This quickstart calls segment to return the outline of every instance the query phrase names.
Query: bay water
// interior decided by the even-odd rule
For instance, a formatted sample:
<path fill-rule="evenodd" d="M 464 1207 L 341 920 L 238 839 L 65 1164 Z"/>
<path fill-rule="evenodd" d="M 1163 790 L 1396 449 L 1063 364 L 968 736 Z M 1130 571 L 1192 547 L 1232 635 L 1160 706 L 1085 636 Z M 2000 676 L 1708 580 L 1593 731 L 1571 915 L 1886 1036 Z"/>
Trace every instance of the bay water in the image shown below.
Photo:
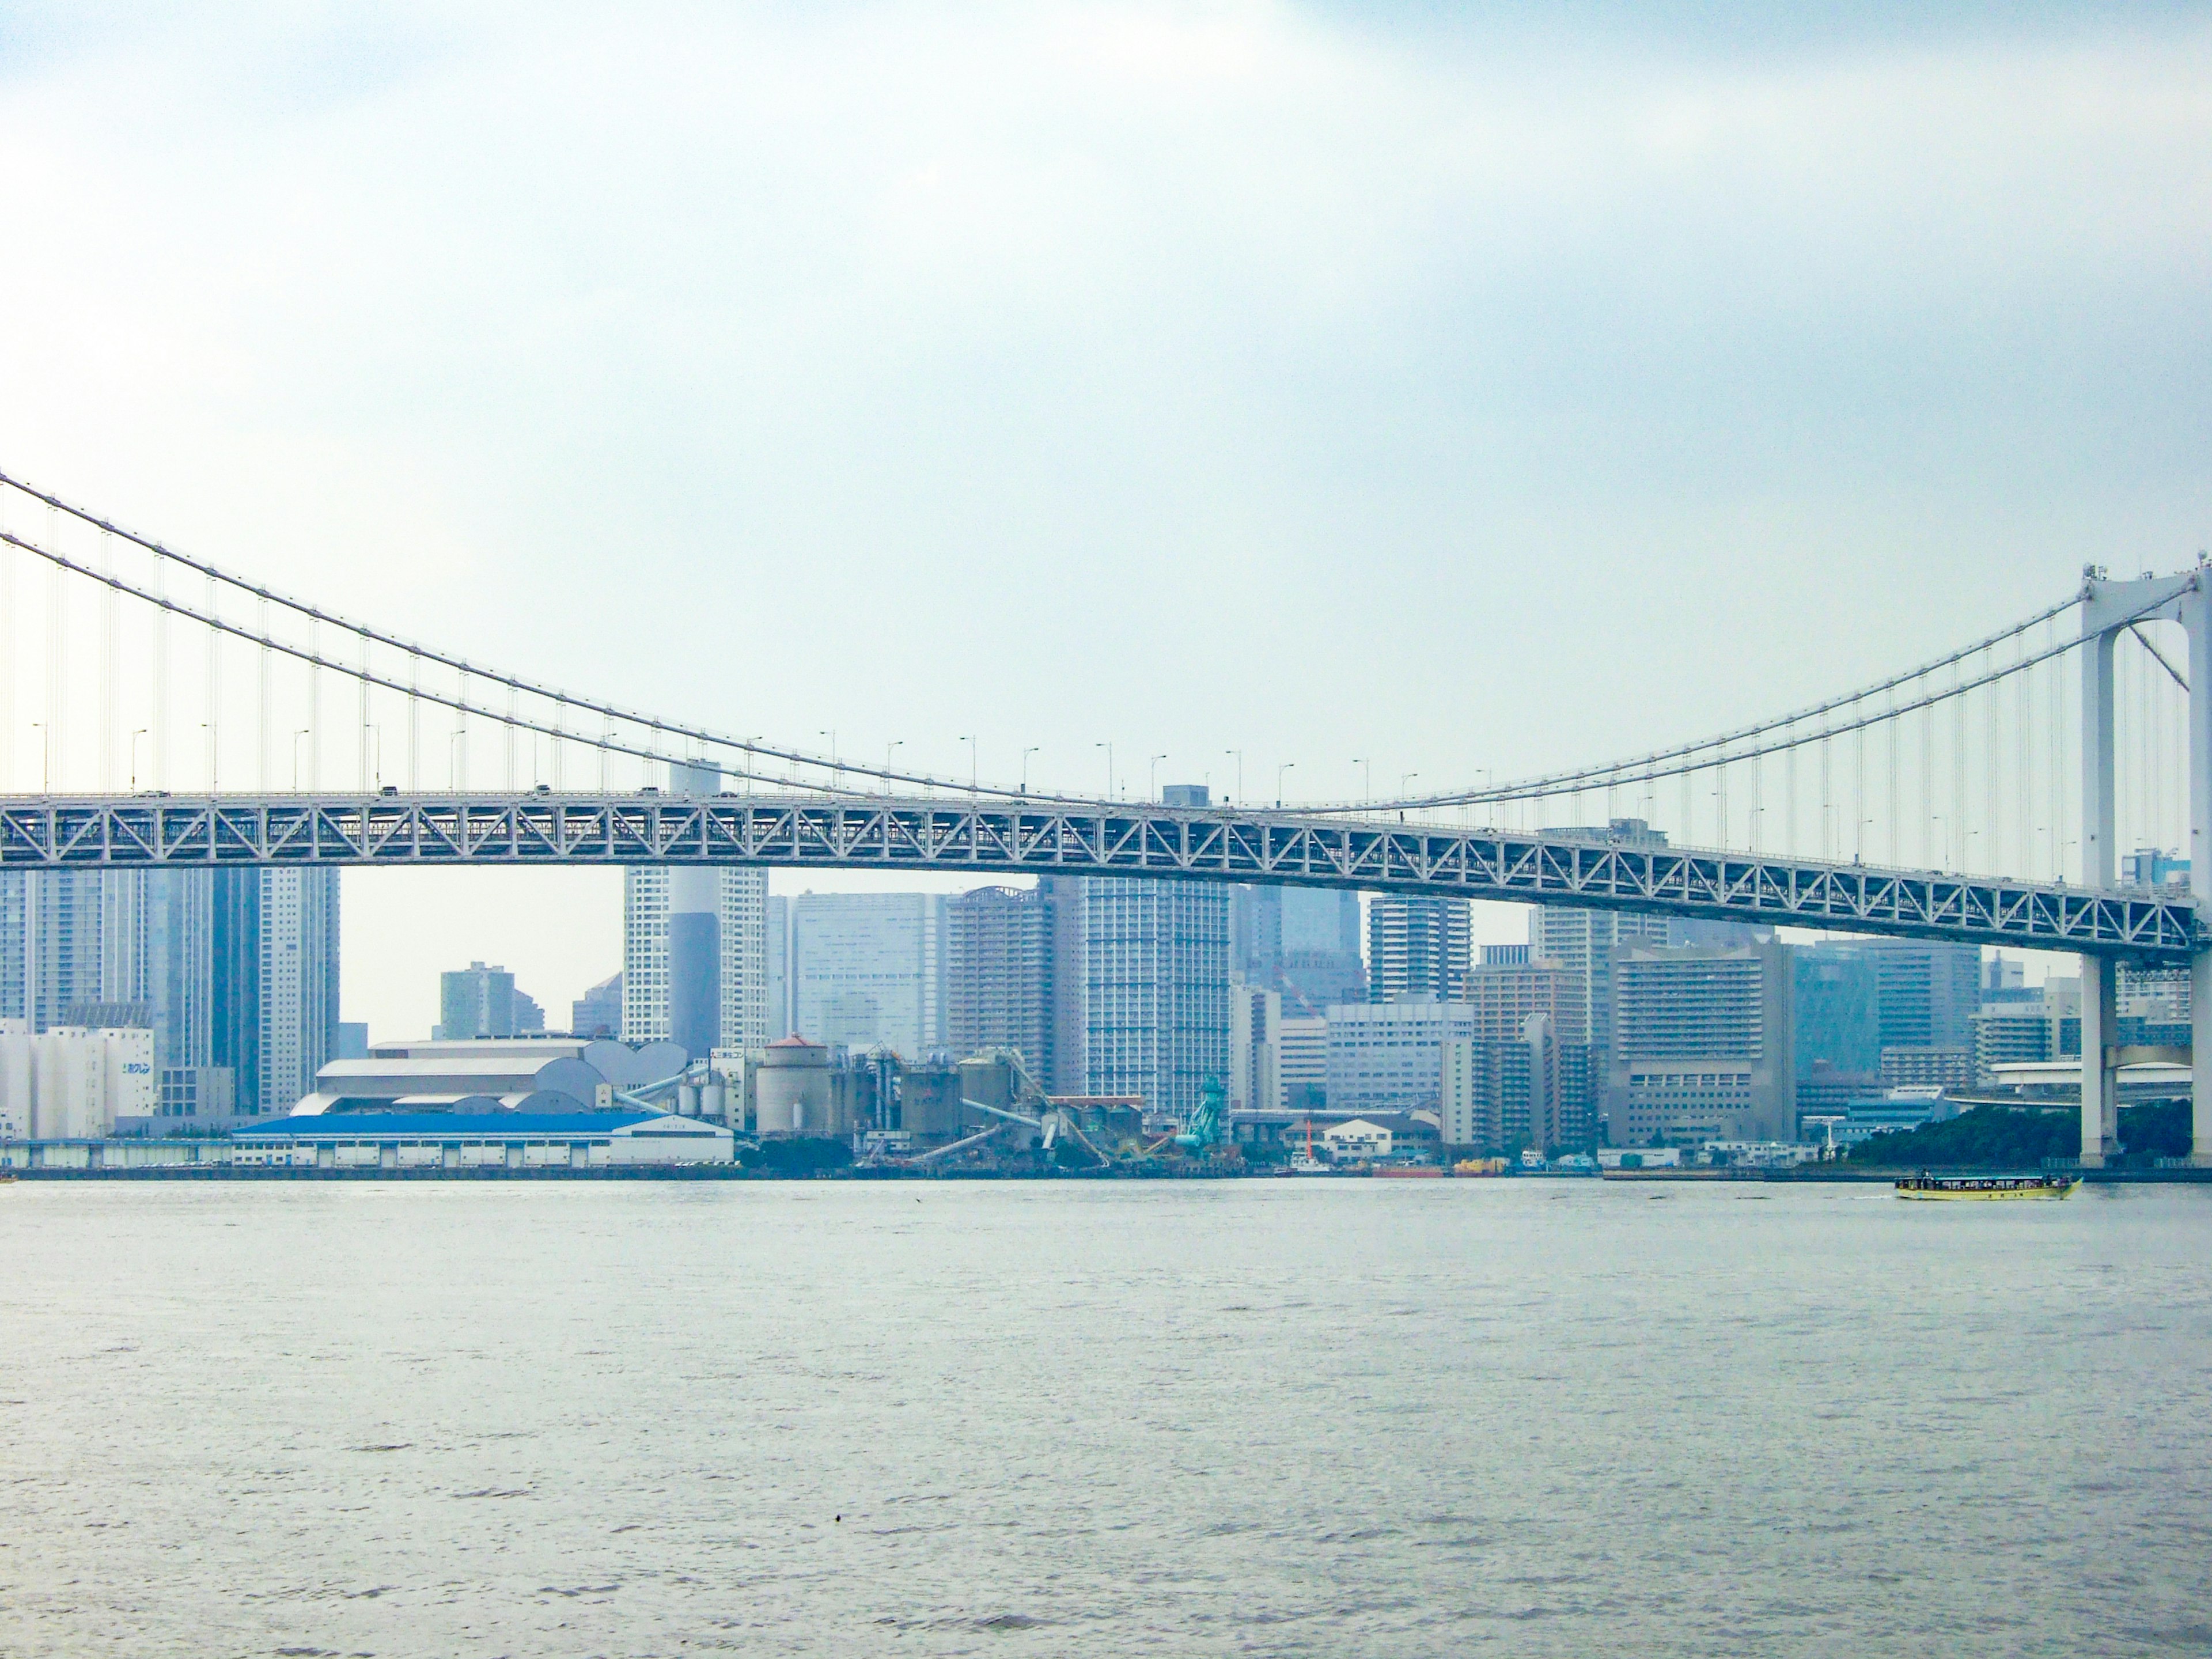
<path fill-rule="evenodd" d="M 1907 1205 L 1868 1186 L 1313 1179 L 1202 1182 L 21 1182 L 0 1189 L 0 1651 L 11 1655 L 1353 1654 L 2114 1655 L 2212 1653 L 2212 1188 L 2086 1188 L 2064 1203 Z"/>

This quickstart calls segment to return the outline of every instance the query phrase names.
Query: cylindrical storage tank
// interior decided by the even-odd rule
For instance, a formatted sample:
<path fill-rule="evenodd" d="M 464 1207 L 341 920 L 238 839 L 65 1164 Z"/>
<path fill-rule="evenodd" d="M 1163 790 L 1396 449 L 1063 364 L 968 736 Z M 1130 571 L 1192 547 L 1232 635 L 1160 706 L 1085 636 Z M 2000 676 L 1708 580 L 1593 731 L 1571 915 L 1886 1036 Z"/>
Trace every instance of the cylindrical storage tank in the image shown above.
<path fill-rule="evenodd" d="M 828 1132 L 831 1085 L 829 1048 L 791 1036 L 768 1045 L 757 1070 L 757 1132 L 764 1136 L 819 1135 Z"/>
<path fill-rule="evenodd" d="M 692 1084 L 683 1084 L 678 1086 L 677 1098 L 678 1113 L 689 1118 L 700 1116 L 700 1089 Z"/>
<path fill-rule="evenodd" d="M 699 1115 L 708 1120 L 719 1122 L 725 1120 L 726 1113 L 726 1091 L 724 1085 L 717 1081 L 707 1084 L 699 1090 Z"/>

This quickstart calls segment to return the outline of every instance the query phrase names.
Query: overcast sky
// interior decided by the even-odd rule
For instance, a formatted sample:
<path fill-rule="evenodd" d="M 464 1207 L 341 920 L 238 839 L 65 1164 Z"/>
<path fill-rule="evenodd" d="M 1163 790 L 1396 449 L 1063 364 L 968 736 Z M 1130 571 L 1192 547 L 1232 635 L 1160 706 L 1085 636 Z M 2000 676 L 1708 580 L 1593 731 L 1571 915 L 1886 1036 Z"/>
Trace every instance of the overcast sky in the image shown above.
<path fill-rule="evenodd" d="M 2087 562 L 2168 569 L 2212 542 L 2207 332 L 2212 312 L 2212 17 L 2201 7 L 1844 6 L 1781 29 L 1766 5 L 1437 8 L 793 5 L 529 7 L 0 8 L 0 466 L 242 571 L 538 678 L 749 732 L 965 774 L 972 733 L 986 774 L 1097 791 L 1111 741 L 1123 781 L 1230 779 L 1240 748 L 1250 794 L 1358 795 L 1365 757 L 1379 792 L 1613 755 L 1791 705 L 1929 656 L 2060 598 Z M 391 1036 L 428 1026 L 440 967 L 501 958 L 553 1010 L 619 963 L 616 877 L 364 873 L 347 878 L 345 1011 Z"/>

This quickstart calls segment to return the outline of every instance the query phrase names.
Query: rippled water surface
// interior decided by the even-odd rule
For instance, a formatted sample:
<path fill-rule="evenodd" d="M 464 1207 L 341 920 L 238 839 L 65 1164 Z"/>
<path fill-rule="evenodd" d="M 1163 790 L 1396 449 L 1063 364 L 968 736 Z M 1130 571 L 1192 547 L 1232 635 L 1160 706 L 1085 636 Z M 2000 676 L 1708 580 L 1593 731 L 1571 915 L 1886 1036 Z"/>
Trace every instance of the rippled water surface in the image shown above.
<path fill-rule="evenodd" d="M 2212 1190 L 2085 1191 L 2063 1205 L 1904 1206 L 1881 1191 L 1540 1182 L 1137 1184 L 42 1184 L 0 1188 L 0 1650 L 11 1654 L 653 1655 L 702 1652 L 957 1654 L 2120 1654 L 2212 1650 Z"/>

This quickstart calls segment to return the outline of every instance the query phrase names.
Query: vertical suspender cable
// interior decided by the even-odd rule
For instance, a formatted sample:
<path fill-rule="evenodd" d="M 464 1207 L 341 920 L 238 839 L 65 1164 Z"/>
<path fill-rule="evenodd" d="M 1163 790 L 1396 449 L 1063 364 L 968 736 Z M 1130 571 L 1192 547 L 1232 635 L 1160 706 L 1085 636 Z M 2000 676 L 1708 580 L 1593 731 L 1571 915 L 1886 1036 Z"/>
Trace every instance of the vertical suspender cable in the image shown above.
<path fill-rule="evenodd" d="M 170 711 L 171 692 L 169 662 L 170 618 L 166 603 L 156 603 L 153 613 L 151 726 L 152 764 L 151 787 L 158 790 L 168 788 Z M 167 560 L 156 556 L 153 562 L 153 587 L 158 601 L 166 601 Z"/>
<path fill-rule="evenodd" d="M 1965 820 L 1967 808 L 1968 694 L 1957 689 L 1964 681 L 1964 664 L 1954 664 L 1954 694 L 1953 697 L 1954 725 L 1952 745 L 1951 838 L 1957 850 L 1952 868 L 1962 874 L 1966 872 L 1968 845 L 1967 830 Z"/>
<path fill-rule="evenodd" d="M 2001 876 L 2014 868 L 2010 843 L 2013 825 L 2008 797 L 2010 747 L 2005 738 L 2006 701 L 2009 681 L 2000 677 L 1988 688 L 1990 699 L 1990 714 L 1992 829 L 1990 834 L 1991 873 Z"/>
<path fill-rule="evenodd" d="M 1832 738 L 1824 733 L 1820 741 L 1820 776 L 1821 796 L 1821 848 L 1823 861 L 1834 862 L 1833 809 L 1832 780 Z"/>
<path fill-rule="evenodd" d="M 1887 824 L 1886 842 L 1887 863 L 1893 868 L 1899 863 L 1899 830 L 1897 798 L 1898 757 L 1896 702 L 1895 690 L 1893 687 L 1887 696 L 1887 717 L 1884 721 L 1885 750 L 1887 763 L 1886 794 L 1883 809 Z"/>
<path fill-rule="evenodd" d="M 1987 709 L 1987 739 L 1984 759 L 1988 770 L 1985 784 L 1987 844 L 1984 848 L 1984 873 L 1998 873 L 2002 868 L 2002 848 L 2000 842 L 2002 815 L 1999 769 L 2001 746 L 1999 694 L 1997 685 L 1993 683 L 1984 687 Z M 1994 669 L 1994 647 L 1984 653 L 1985 666 Z"/>
<path fill-rule="evenodd" d="M 356 777 L 357 789 L 366 795 L 373 787 L 369 757 L 371 639 L 365 629 L 358 635 L 361 674 L 356 680 L 357 711 L 356 738 Z"/>
<path fill-rule="evenodd" d="M 410 652 L 410 686 L 407 713 L 408 725 L 407 749 L 408 766 L 408 791 L 410 795 L 419 793 L 419 732 L 421 659 L 419 654 Z"/>
<path fill-rule="evenodd" d="M 116 729 L 118 704 L 117 678 L 119 669 L 118 650 L 117 590 L 112 584 L 101 584 L 101 629 L 98 666 L 100 683 L 97 696 L 100 726 L 99 744 L 99 787 L 104 792 L 112 792 L 116 777 Z M 99 538 L 99 568 L 102 574 L 112 574 L 112 536 L 103 529 Z"/>
<path fill-rule="evenodd" d="M 1763 793 L 1764 752 L 1754 755 L 1753 759 L 1752 798 L 1749 842 L 1750 850 L 1755 856 L 1762 850 Z"/>
<path fill-rule="evenodd" d="M 1854 744 L 1852 797 L 1853 822 L 1851 842 L 1854 862 L 1864 863 L 1865 794 L 1865 725 L 1858 724 L 1853 733 Z M 1858 708 L 1854 705 L 1855 716 Z"/>
<path fill-rule="evenodd" d="M 2051 873 L 2053 881 L 2064 880 L 2063 829 L 2063 717 L 2064 658 L 2053 655 L 2047 663 L 2049 682 L 2048 772 L 2047 782 L 2051 847 Z M 2048 624 L 2049 644 L 2055 648 L 2057 640 L 2057 622 L 2055 616 Z"/>
<path fill-rule="evenodd" d="M 255 788 L 264 794 L 271 790 L 271 758 L 270 739 L 270 667 L 269 602 L 265 596 L 258 599 L 257 628 L 259 637 L 257 692 L 258 752 Z"/>
<path fill-rule="evenodd" d="M 64 649 L 65 642 L 64 572 L 58 565 L 51 565 L 47 570 L 48 630 L 46 653 L 48 680 L 44 738 L 45 748 L 41 761 L 41 790 L 49 793 L 54 788 L 57 761 L 65 767 L 66 696 Z"/>
<path fill-rule="evenodd" d="M 1933 708 L 1923 708 L 1918 716 L 1920 744 L 1920 767 L 1918 815 L 1921 829 L 1921 863 L 1923 867 L 1936 868 L 1937 861 L 1935 847 L 1935 801 L 1933 787 L 1933 745 L 1935 719 Z M 1924 697 L 1929 689 L 1925 680 L 1916 682 L 1915 691 Z"/>
<path fill-rule="evenodd" d="M 321 671 L 314 659 L 319 657 L 319 620 L 311 618 L 309 630 L 309 659 L 306 665 L 308 695 L 307 763 L 305 787 L 310 793 L 319 790 L 319 751 L 320 743 L 319 696 Z M 293 740 L 296 746 L 296 734 Z"/>
<path fill-rule="evenodd" d="M 16 550 L 12 544 L 0 543 L 0 653 L 4 653 L 4 660 L 0 660 L 0 792 L 13 792 L 15 787 L 15 680 L 21 653 L 15 597 Z"/>
<path fill-rule="evenodd" d="M 202 628 L 205 640 L 206 695 L 206 763 L 209 792 L 219 793 L 220 756 L 221 667 L 222 629 L 211 627 Z M 216 578 L 210 574 L 207 579 L 206 615 L 211 619 L 219 617 L 219 591 Z"/>
<path fill-rule="evenodd" d="M 2032 783 L 2029 766 L 2031 700 L 2029 672 L 2021 671 L 2014 674 L 2015 732 L 2014 740 L 2017 846 L 2014 867 L 2023 878 L 2027 878 L 2035 863 L 2036 838 L 2033 833 Z M 2016 657 L 2025 659 L 2028 642 L 2023 635 L 2016 647 Z"/>
<path fill-rule="evenodd" d="M 505 734 L 505 789 L 511 793 L 516 790 L 516 739 L 517 691 L 514 684 L 509 682 L 507 687 L 507 715 Z"/>
<path fill-rule="evenodd" d="M 448 764 L 448 787 L 457 793 L 465 792 L 467 771 L 467 709 L 466 693 L 469 677 L 465 670 L 457 671 L 457 691 L 454 713 L 454 728 L 449 748 Z"/>
<path fill-rule="evenodd" d="M 1802 854 L 1797 837 L 1796 744 L 1793 741 L 1784 750 L 1784 824 L 1785 852 L 1794 858 Z M 1794 738 L 1794 731 L 1788 735 Z"/>

